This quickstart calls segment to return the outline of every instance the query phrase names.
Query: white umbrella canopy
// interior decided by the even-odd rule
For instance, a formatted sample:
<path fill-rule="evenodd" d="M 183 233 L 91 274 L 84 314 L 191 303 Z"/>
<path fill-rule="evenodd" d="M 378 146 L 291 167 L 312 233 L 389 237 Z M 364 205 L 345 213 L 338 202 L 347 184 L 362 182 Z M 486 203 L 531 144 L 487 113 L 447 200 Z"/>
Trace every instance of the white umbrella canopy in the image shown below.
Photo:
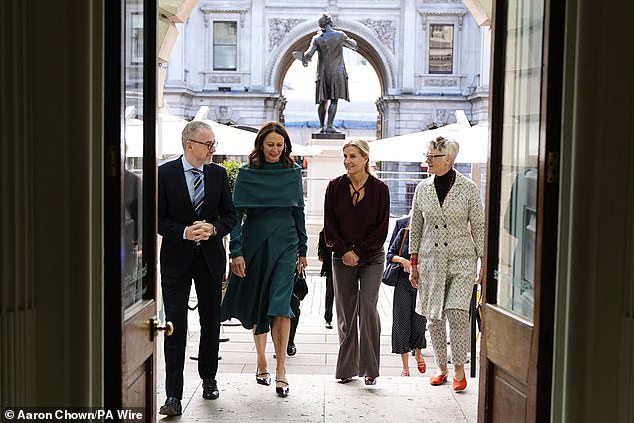
<path fill-rule="evenodd" d="M 256 133 L 232 127 L 210 120 L 202 120 L 211 126 L 218 144 L 215 154 L 232 156 L 249 155 L 253 148 Z"/>
<path fill-rule="evenodd" d="M 375 161 L 389 161 L 422 162 L 427 151 L 427 142 L 441 136 L 455 140 L 460 144 L 460 148 L 456 163 L 483 163 L 487 162 L 488 130 L 488 123 L 484 123 L 473 126 L 467 126 L 459 124 L 451 124 L 440 128 L 378 140 L 370 143 L 371 159 Z"/>
<path fill-rule="evenodd" d="M 321 153 L 321 149 L 315 146 L 308 146 L 300 144 L 294 143 L 292 141 L 292 151 L 293 155 L 298 156 L 306 157 L 307 156 L 315 156 Z"/>
<path fill-rule="evenodd" d="M 187 120 L 163 113 L 159 113 L 157 123 L 157 144 L 156 149 L 157 156 L 172 155 L 177 155 L 182 154 L 181 134 L 184 127 L 187 123 Z M 143 157 L 143 129 L 144 121 L 133 118 L 127 118 L 125 122 L 126 154 L 127 157 Z"/>
<path fill-rule="evenodd" d="M 179 155 L 183 153 L 183 150 L 181 138 L 182 130 L 188 122 L 185 119 L 174 116 L 168 113 L 159 113 L 158 116 L 157 152 L 159 156 Z"/>
<path fill-rule="evenodd" d="M 466 131 L 466 135 L 462 138 L 462 142 L 458 140 L 460 144 L 460 150 L 456 161 L 459 163 L 485 163 L 488 161 L 489 141 L 489 127 L 488 122 L 484 122 L 471 127 Z"/>
<path fill-rule="evenodd" d="M 256 133 L 229 126 L 210 120 L 202 120 L 211 126 L 216 138 L 218 145 L 215 154 L 232 156 L 241 155 L 248 155 L 252 152 L 254 145 Z M 300 144 L 292 143 L 292 153 L 297 156 L 310 156 L 319 154 L 320 150 L 312 146 L 305 146 Z"/>
<path fill-rule="evenodd" d="M 126 151 L 125 153 L 126 157 L 143 157 L 143 121 L 135 118 L 127 118 L 125 121 L 125 139 Z"/>
<path fill-rule="evenodd" d="M 210 120 L 202 120 L 211 126 L 218 143 L 215 154 L 231 156 L 247 156 L 253 149 L 256 133 L 229 126 Z M 178 155 L 183 153 L 181 138 L 182 130 L 188 122 L 184 119 L 165 113 L 159 113 L 158 122 L 157 152 L 158 156 Z M 128 157 L 142 157 L 143 121 L 131 118 L 126 120 L 126 144 Z M 319 154 L 320 150 L 315 147 L 292 143 L 293 153 L 297 156 L 309 156 Z"/>

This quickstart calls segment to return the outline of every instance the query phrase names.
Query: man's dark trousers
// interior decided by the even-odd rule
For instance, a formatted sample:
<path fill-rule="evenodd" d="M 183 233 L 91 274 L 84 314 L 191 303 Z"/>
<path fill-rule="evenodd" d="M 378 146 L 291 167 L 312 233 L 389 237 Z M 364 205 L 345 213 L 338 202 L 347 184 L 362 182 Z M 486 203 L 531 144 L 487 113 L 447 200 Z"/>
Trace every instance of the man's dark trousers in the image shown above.
<path fill-rule="evenodd" d="M 210 378 L 214 379 L 217 372 L 218 364 L 221 294 L 221 281 L 212 277 L 204 257 L 201 253 L 196 253 L 192 264 L 186 276 L 182 278 L 162 277 L 162 286 L 166 319 L 174 324 L 175 329 L 173 335 L 165 337 L 164 348 L 166 364 L 166 393 L 168 397 L 173 396 L 182 399 L 183 385 L 183 375 L 187 337 L 187 321 L 188 309 L 187 305 L 190 297 L 191 283 L 193 278 L 198 299 L 198 311 L 200 319 L 201 334 L 198 355 L 198 371 L 202 379 Z"/>

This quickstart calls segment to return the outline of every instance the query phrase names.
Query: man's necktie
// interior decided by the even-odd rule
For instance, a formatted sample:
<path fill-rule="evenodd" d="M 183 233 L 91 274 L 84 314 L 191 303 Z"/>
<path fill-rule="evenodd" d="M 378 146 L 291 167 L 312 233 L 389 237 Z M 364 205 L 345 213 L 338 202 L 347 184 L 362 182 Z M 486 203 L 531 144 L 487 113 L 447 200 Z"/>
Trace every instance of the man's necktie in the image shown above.
<path fill-rule="evenodd" d="M 194 186 L 194 194 L 192 203 L 195 211 L 200 216 L 201 207 L 204 201 L 204 185 L 203 176 L 202 172 L 198 169 L 192 167 L 191 172 L 195 175 Z"/>

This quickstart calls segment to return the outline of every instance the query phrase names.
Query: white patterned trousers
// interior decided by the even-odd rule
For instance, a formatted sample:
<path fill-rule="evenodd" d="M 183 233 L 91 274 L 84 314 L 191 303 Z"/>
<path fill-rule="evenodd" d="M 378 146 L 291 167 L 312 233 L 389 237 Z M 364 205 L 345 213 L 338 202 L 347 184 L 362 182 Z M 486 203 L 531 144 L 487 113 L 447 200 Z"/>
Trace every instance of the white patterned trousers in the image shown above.
<path fill-rule="evenodd" d="M 446 368 L 447 364 L 447 346 L 446 321 L 449 320 L 450 334 L 450 340 L 452 352 L 452 361 L 454 365 L 463 365 L 466 363 L 469 346 L 470 336 L 469 315 L 468 311 L 457 309 L 447 309 L 443 312 L 442 319 L 429 319 L 428 327 L 430 335 L 436 362 L 439 368 Z"/>

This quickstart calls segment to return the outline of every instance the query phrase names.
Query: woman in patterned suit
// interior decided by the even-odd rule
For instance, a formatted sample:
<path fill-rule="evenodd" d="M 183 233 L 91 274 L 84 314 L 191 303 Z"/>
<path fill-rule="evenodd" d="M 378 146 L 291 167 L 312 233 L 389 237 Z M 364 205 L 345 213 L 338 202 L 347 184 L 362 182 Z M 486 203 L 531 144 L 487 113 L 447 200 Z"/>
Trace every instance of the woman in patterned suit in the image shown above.
<path fill-rule="evenodd" d="M 477 261 L 482 258 L 484 250 L 484 223 L 483 210 L 479 192 L 474 182 L 452 168 L 460 147 L 456 141 L 440 137 L 429 142 L 426 158 L 429 173 L 434 176 L 421 181 L 416 188 L 413 199 L 409 250 L 411 254 L 410 260 L 412 267 L 410 275 L 411 285 L 418 289 L 417 313 L 427 316 L 435 358 L 439 369 L 430 379 L 431 385 L 441 385 L 448 379 L 446 321 L 449 320 L 452 354 L 454 367 L 453 390 L 460 391 L 466 389 L 467 383 L 464 370 L 469 344 L 469 322 L 468 313 L 473 284 L 481 282 L 483 269 L 477 275 Z"/>

